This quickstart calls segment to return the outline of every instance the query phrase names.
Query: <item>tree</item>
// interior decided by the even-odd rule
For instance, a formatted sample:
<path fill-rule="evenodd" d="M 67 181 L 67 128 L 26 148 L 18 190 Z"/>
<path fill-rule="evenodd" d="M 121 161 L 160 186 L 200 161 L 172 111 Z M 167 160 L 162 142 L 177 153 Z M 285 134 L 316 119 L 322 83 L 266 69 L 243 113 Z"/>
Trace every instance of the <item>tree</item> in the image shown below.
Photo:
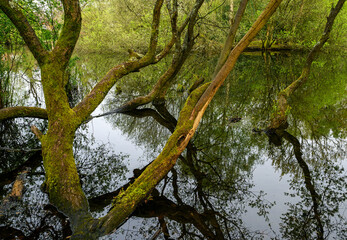
<path fill-rule="evenodd" d="M 277 103 L 275 107 L 276 111 L 273 113 L 273 117 L 271 118 L 271 122 L 269 126 L 270 129 L 279 129 L 279 130 L 287 128 L 288 123 L 287 122 L 287 118 L 290 107 L 288 103 L 288 99 L 293 93 L 297 89 L 304 84 L 307 80 L 310 73 L 311 66 L 313 61 L 324 45 L 328 39 L 333 26 L 334 21 L 336 17 L 340 11 L 342 7 L 346 0 L 339 0 L 335 7 L 332 8 L 328 17 L 327 16 L 327 20 L 324 31 L 321 37 L 309 53 L 307 57 L 306 61 L 303 67 L 301 75 L 299 77 L 283 90 L 278 93 L 278 99 Z"/>
<path fill-rule="evenodd" d="M 144 200 L 157 184 L 175 164 L 176 160 L 192 138 L 207 107 L 221 85 L 232 69 L 240 55 L 276 10 L 282 0 L 271 0 L 250 29 L 230 53 L 228 58 L 211 83 L 206 83 L 192 91 L 181 111 L 175 130 L 167 142 L 162 152 L 143 172 L 127 190 L 119 194 L 111 211 L 104 217 L 100 219 L 93 219 L 89 211 L 88 202 L 82 190 L 73 155 L 72 145 L 76 130 L 90 115 L 103 100 L 110 89 L 121 77 L 161 60 L 175 44 L 176 53 L 171 66 L 168 70 L 168 76 L 162 77 L 170 79 L 179 68 L 193 43 L 194 37 L 194 26 L 196 22 L 198 11 L 204 0 L 197 0 L 186 21 L 181 28 L 177 27 L 177 0 L 167 4 L 171 19 L 172 33 L 172 39 L 157 56 L 158 31 L 163 0 L 156 0 L 153 10 L 153 18 L 151 32 L 151 37 L 147 53 L 143 56 L 137 55 L 129 60 L 112 68 L 95 86 L 89 94 L 73 108 L 70 107 L 65 87 L 68 81 L 66 71 L 70 59 L 80 33 L 81 25 L 81 8 L 78 0 L 62 0 L 64 12 L 64 23 L 60 34 L 53 49 L 49 51 L 45 49 L 23 13 L 18 3 L 6 0 L 0 0 L 0 8 L 13 23 L 40 66 L 42 83 L 45 99 L 46 109 L 30 108 L 25 107 L 4 109 L 0 110 L 0 119 L 29 116 L 34 117 L 43 117 L 47 113 L 48 123 L 48 130 L 44 135 L 33 125 L 32 130 L 41 142 L 44 168 L 46 177 L 45 188 L 52 204 L 69 217 L 73 230 L 73 238 L 93 239 L 97 236 L 110 233 L 116 229 L 140 202 Z M 166 91 L 168 82 L 159 80 L 159 94 L 155 97 L 161 97 Z M 130 106 L 135 108 L 140 105 L 153 100 L 153 98 L 138 101 Z M 185 27 L 187 28 L 184 41 L 181 46 L 180 35 Z"/>

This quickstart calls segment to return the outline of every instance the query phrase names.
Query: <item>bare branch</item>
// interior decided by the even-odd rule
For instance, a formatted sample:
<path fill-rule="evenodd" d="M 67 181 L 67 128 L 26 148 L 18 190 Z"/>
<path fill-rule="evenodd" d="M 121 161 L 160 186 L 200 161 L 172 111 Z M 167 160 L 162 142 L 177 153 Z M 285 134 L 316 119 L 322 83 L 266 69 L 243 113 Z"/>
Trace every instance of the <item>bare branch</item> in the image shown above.
<path fill-rule="evenodd" d="M 34 125 L 32 125 L 31 128 L 32 131 L 36 136 L 40 141 L 43 135 L 41 131 Z"/>

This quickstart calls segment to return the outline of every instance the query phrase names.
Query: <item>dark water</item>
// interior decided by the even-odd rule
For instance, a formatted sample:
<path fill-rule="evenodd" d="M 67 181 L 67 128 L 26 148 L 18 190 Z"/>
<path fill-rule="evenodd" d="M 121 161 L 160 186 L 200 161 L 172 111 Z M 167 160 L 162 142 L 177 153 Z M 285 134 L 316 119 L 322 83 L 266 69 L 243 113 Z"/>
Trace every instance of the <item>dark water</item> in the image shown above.
<path fill-rule="evenodd" d="M 270 144 L 267 134 L 251 130 L 265 128 L 273 111 L 273 103 L 278 92 L 299 76 L 305 55 L 287 53 L 270 55 L 244 54 L 210 105 L 192 142 L 179 159 L 175 167 L 157 187 L 148 202 L 141 205 L 117 232 L 102 239 L 169 239 L 226 239 L 316 239 L 321 233 L 325 239 L 347 239 L 346 179 L 346 100 L 345 95 L 347 72 L 345 57 L 336 53 L 324 54 L 313 64 L 310 80 L 290 98 L 289 126 L 280 146 Z M 159 154 L 170 134 L 187 94 L 187 90 L 192 82 L 201 76 L 208 78 L 213 70 L 216 57 L 196 54 L 182 70 L 170 92 L 165 107 L 144 106 L 141 110 L 128 115 L 114 114 L 94 119 L 79 129 L 75 143 L 75 155 L 84 190 L 89 199 L 94 217 L 102 217 L 109 209 L 113 194 L 106 194 L 118 189 Z M 24 162 L 30 163 L 30 169 L 24 177 L 26 190 L 21 200 L 2 206 L 0 237 L 7 239 L 24 236 L 28 239 L 61 239 L 70 234 L 67 219 L 48 204 L 47 196 L 39 189 L 44 179 L 44 170 L 35 151 L 16 151 L 12 149 L 39 149 L 40 145 L 30 131 L 30 125 L 34 124 L 44 131 L 46 124 L 45 120 L 9 120 L 1 124 L 0 152 L 2 199 L 9 194 L 16 176 L 24 169 Z M 104 102 L 93 114 L 95 116 L 115 109 L 127 100 L 147 92 L 169 64 L 168 60 L 128 76 L 120 81 Z M 113 65 L 120 61 L 111 56 L 80 56 L 71 63 L 70 91 L 72 105 Z M 42 94 L 38 86 L 39 74 L 38 69 L 28 72 L 19 68 L 11 73 L 13 94 L 11 105 L 35 105 L 40 102 L 44 106 Z"/>

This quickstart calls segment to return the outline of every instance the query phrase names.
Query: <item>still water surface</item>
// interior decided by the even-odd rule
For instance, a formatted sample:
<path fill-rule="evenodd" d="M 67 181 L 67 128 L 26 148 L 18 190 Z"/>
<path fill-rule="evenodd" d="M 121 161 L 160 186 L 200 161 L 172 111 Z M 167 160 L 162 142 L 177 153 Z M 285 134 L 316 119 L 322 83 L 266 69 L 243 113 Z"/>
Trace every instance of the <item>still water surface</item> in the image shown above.
<path fill-rule="evenodd" d="M 345 96 L 347 69 L 344 57 L 336 54 L 322 56 L 314 63 L 310 79 L 290 100 L 288 137 L 281 139 L 281 146 L 271 144 L 265 132 L 255 132 L 254 129 L 264 129 L 273 111 L 273 103 L 279 90 L 299 76 L 304 58 L 299 54 L 288 53 L 271 55 L 244 54 L 209 107 L 191 144 L 178 161 L 176 166 L 158 186 L 147 203 L 141 205 L 116 233 L 101 239 L 188 239 L 316 239 L 321 232 L 326 239 L 347 239 L 346 176 L 346 100 Z M 198 55 L 190 59 L 177 78 L 177 82 L 169 92 L 165 108 L 149 105 L 130 115 L 113 114 L 93 119 L 78 130 L 75 143 L 75 155 L 84 190 L 91 202 L 91 209 L 95 217 L 103 216 L 110 208 L 111 198 L 107 194 L 120 188 L 139 170 L 143 168 L 159 154 L 167 139 L 187 95 L 187 90 L 192 82 L 200 76 L 208 78 L 217 59 Z M 2 238 L 13 239 L 8 236 L 25 236 L 29 239 L 61 239 L 69 234 L 68 224 L 63 216 L 52 209 L 45 194 L 39 189 L 44 179 L 44 170 L 38 161 L 31 165 L 25 181 L 26 191 L 22 200 L 6 208 L 1 220 Z M 94 116 L 113 110 L 132 97 L 145 94 L 164 70 L 168 61 L 125 78 L 111 91 L 102 105 L 94 112 Z M 71 99 L 72 104 L 80 99 L 89 86 L 117 62 L 112 56 L 79 56 L 75 61 L 71 73 L 71 82 L 75 82 Z M 12 149 L 36 149 L 41 147 L 30 131 L 30 125 L 34 124 L 43 130 L 47 127 L 45 121 L 27 119 L 2 122 L 0 147 Z M 7 196 L 11 190 L 11 182 L 16 178 L 8 172 L 21 168 L 22 163 L 32 159 L 35 153 L 1 150 L 1 167 L 2 197 Z M 37 101 L 44 107 L 42 94 L 36 85 L 36 102 L 29 80 L 40 78 L 37 71 L 29 75 L 20 69 L 10 76 L 16 80 L 16 93 L 12 104 L 35 105 Z"/>

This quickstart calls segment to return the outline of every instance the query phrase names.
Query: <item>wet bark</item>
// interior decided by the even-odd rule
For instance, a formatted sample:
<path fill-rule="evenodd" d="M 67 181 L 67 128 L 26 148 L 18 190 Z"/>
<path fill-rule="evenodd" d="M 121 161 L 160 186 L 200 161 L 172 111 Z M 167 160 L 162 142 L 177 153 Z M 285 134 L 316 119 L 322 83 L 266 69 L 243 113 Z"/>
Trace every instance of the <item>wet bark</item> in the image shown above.
<path fill-rule="evenodd" d="M 0 176 L 1 181 L 0 182 L 0 192 L 4 191 L 2 190 L 5 185 L 9 184 L 14 181 L 19 173 L 24 171 L 27 168 L 35 168 L 39 166 L 41 164 L 42 160 L 41 151 L 39 150 L 30 156 L 28 160 L 16 168 L 8 172 L 1 173 Z"/>
<path fill-rule="evenodd" d="M 19 174 L 16 178 L 12 186 L 11 192 L 3 199 L 2 199 L 0 207 L 0 220 L 5 214 L 5 212 L 11 210 L 16 202 L 21 200 L 25 189 L 24 183 L 25 183 L 27 173 L 31 170 L 28 168 L 26 169 L 25 169 L 21 172 Z"/>
<path fill-rule="evenodd" d="M 307 81 L 310 71 L 312 63 L 328 39 L 333 26 L 334 21 L 336 17 L 340 11 L 342 7 L 346 0 L 339 0 L 335 7 L 331 9 L 329 16 L 327 18 L 327 22 L 323 33 L 320 39 L 313 48 L 308 55 L 300 77 L 298 78 L 278 94 L 277 102 L 275 108 L 276 109 L 272 116 L 270 120 L 270 124 L 267 128 L 276 129 L 283 129 L 287 128 L 287 118 L 290 107 L 288 103 L 288 98 L 301 86 Z"/>

